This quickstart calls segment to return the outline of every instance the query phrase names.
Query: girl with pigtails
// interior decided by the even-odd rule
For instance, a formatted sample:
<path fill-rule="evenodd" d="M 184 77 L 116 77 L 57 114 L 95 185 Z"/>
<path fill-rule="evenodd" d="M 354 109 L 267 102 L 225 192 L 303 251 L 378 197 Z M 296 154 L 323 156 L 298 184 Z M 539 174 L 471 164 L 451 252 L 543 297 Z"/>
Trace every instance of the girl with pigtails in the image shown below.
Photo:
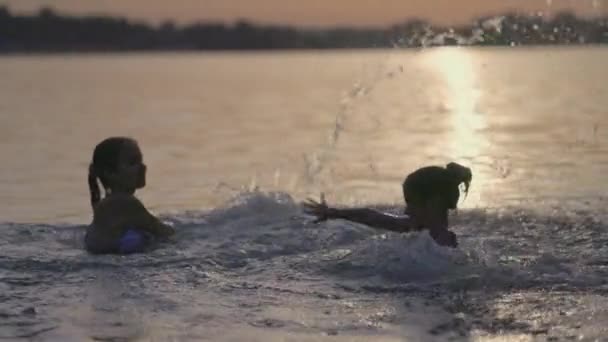
<path fill-rule="evenodd" d="M 153 241 L 171 236 L 174 232 L 173 228 L 165 224 L 150 213 L 134 195 L 136 190 L 144 187 L 146 183 L 146 167 L 143 163 L 143 157 L 138 145 L 134 139 L 122 137 L 112 137 L 104 140 L 96 146 L 93 155 L 93 159 L 89 167 L 88 180 L 91 204 L 93 211 L 93 222 L 87 229 L 85 237 L 85 247 L 90 253 L 99 254 L 106 254 L 110 253 L 125 254 L 140 252 L 146 249 Z M 99 183 L 101 183 L 105 195 L 102 199 Z"/>
<path fill-rule="evenodd" d="M 464 184 L 465 196 L 468 192 L 472 178 L 472 173 L 469 168 L 453 162 L 444 167 L 434 166 L 423 167 L 408 175 L 402 185 L 404 198 L 406 205 L 404 215 L 395 215 L 379 212 L 368 208 L 344 209 L 329 207 L 322 197 L 320 202 L 309 200 L 303 204 L 306 212 L 317 217 L 316 223 L 332 219 L 343 219 L 367 225 L 371 227 L 398 232 L 406 232 L 419 231 L 427 229 L 434 240 L 441 246 L 458 247 L 456 235 L 448 229 L 448 212 L 452 209 L 456 209 L 460 194 L 460 185 Z"/>

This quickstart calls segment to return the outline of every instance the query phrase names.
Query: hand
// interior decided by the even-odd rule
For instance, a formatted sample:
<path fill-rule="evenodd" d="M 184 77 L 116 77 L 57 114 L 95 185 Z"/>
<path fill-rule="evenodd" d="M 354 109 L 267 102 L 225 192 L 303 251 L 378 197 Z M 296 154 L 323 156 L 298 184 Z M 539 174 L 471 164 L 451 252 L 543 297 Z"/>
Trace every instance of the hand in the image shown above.
<path fill-rule="evenodd" d="M 329 215 L 334 209 L 329 207 L 326 203 L 324 196 L 325 195 L 321 193 L 320 202 L 310 199 L 303 203 L 305 213 L 318 217 L 314 222 L 316 224 L 327 220 L 333 218 Z"/>
<path fill-rule="evenodd" d="M 430 234 L 437 244 L 441 246 L 445 246 L 454 248 L 458 247 L 457 237 L 453 232 L 446 229 L 432 230 L 431 228 Z"/>
<path fill-rule="evenodd" d="M 171 236 L 175 234 L 175 230 L 173 226 L 173 225 L 170 224 L 165 222 L 162 222 L 162 224 L 161 229 L 164 236 L 167 237 Z"/>

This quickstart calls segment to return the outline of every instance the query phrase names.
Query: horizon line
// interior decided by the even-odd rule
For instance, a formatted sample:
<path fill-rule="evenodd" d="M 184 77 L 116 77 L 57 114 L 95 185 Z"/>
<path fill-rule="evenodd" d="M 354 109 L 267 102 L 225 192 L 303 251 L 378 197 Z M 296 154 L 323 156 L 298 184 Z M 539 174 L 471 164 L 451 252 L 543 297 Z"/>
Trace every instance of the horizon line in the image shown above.
<path fill-rule="evenodd" d="M 306 25 L 298 24 L 291 24 L 271 21 L 267 22 L 246 17 L 230 19 L 205 19 L 181 21 L 175 18 L 169 18 L 154 20 L 122 14 L 115 14 L 108 12 L 97 12 L 93 11 L 85 13 L 75 13 L 68 10 L 59 9 L 52 5 L 46 6 L 41 6 L 35 10 L 26 10 L 16 11 L 7 4 L 0 4 L 0 9 L 5 8 L 12 16 L 36 16 L 46 9 L 50 10 L 59 17 L 86 18 L 98 17 L 107 18 L 124 19 L 131 23 L 142 24 L 157 27 L 170 23 L 178 27 L 186 27 L 195 25 L 210 24 L 235 25 L 239 23 L 245 23 L 265 27 L 280 27 L 298 29 L 330 30 L 335 29 L 374 30 L 385 29 L 411 22 L 421 21 L 430 24 L 431 26 L 446 27 L 461 27 L 473 24 L 478 20 L 485 19 L 491 19 L 509 15 L 522 15 L 532 17 L 534 16 L 546 18 L 551 18 L 557 15 L 566 13 L 571 14 L 577 18 L 590 20 L 608 17 L 608 13 L 599 13 L 596 15 L 589 15 L 577 13 L 571 9 L 562 9 L 551 11 L 529 11 L 512 9 L 500 12 L 491 12 L 486 14 L 472 15 L 465 21 L 448 24 L 438 22 L 422 16 L 410 16 L 394 22 L 374 25 L 338 24 L 331 25 L 327 24 L 310 24 Z"/>

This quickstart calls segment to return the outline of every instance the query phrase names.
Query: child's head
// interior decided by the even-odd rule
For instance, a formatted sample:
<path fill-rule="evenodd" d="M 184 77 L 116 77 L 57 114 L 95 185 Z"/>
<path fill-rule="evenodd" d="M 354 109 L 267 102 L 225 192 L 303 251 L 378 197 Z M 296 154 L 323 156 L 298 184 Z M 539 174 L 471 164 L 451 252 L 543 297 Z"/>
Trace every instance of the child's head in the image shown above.
<path fill-rule="evenodd" d="M 468 193 L 472 179 L 472 173 L 470 168 L 461 165 L 453 162 L 448 164 L 447 163 L 446 168 L 448 179 L 452 182 L 446 187 L 445 191 L 448 208 L 455 209 L 457 205 L 459 198 L 459 188 L 460 184 L 464 184 L 465 199 Z"/>
<path fill-rule="evenodd" d="M 88 180 L 92 206 L 94 206 L 102 199 L 97 181 L 98 178 L 106 193 L 115 192 L 123 192 L 132 193 L 136 190 L 145 186 L 145 182 L 146 166 L 143 164 L 142 155 L 137 143 L 134 139 L 122 137 L 112 137 L 104 140 L 98 144 L 95 148 L 92 161 L 89 168 Z"/>
<path fill-rule="evenodd" d="M 456 208 L 460 195 L 460 184 L 464 183 L 465 196 L 468 192 L 472 178 L 472 173 L 470 169 L 454 162 L 447 164 L 445 168 L 435 167 L 428 167 L 420 169 L 407 177 L 403 184 L 403 193 L 407 206 L 412 210 L 426 208 L 425 211 L 430 206 L 442 210 Z"/>

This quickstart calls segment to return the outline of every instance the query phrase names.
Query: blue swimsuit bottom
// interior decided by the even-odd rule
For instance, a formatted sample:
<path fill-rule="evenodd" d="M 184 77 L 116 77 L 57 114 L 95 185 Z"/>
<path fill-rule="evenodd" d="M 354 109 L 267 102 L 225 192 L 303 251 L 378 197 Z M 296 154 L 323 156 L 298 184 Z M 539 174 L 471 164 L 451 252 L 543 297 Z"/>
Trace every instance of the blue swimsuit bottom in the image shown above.
<path fill-rule="evenodd" d="M 145 233 L 140 230 L 132 229 L 128 229 L 125 233 L 121 238 L 118 243 L 118 253 L 123 254 L 129 254 L 133 253 L 142 252 L 150 243 L 151 239 L 150 235 Z"/>
<path fill-rule="evenodd" d="M 85 246 L 88 251 L 94 254 L 129 254 L 143 252 L 153 242 L 153 238 L 150 234 L 138 229 L 128 229 L 119 240 L 115 241 L 109 245 L 93 240 L 88 233 L 85 237 Z"/>

